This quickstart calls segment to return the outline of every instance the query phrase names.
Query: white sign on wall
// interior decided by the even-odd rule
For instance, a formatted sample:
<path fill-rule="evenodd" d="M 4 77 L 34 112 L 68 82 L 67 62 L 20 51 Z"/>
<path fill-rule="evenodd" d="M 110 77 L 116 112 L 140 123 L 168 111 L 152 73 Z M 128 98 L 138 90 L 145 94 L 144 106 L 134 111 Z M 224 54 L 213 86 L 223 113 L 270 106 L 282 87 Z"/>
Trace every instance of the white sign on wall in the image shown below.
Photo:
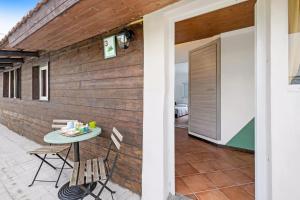
<path fill-rule="evenodd" d="M 116 48 L 115 35 L 111 36 L 110 36 L 103 39 L 104 53 L 104 59 L 106 59 L 111 58 L 116 56 Z"/>

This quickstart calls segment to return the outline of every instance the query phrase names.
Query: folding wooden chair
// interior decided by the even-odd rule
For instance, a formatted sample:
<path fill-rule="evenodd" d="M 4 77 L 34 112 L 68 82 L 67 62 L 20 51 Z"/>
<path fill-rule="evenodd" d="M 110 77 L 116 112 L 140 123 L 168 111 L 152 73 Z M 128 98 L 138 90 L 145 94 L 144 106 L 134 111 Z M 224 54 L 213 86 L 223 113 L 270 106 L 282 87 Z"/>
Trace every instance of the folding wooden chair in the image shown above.
<path fill-rule="evenodd" d="M 112 199 L 115 192 L 107 186 L 108 181 L 111 180 L 116 164 L 117 160 L 119 156 L 119 151 L 121 147 L 121 144 L 123 140 L 123 137 L 117 129 L 113 128 L 111 136 L 111 140 L 108 151 L 105 158 L 101 157 L 85 161 L 75 162 L 69 186 L 80 186 L 86 193 L 86 195 L 90 195 L 99 200 L 100 196 L 104 189 L 106 189 L 111 193 Z M 100 183 L 101 188 L 98 194 L 96 195 L 92 192 L 90 187 L 92 183 L 96 183 Z M 114 157 L 111 153 L 112 149 L 115 149 Z M 110 166 L 110 158 L 112 158 L 112 166 Z M 88 185 L 88 188 L 84 187 L 84 185 Z"/>
<path fill-rule="evenodd" d="M 58 187 L 58 183 L 62 173 L 63 169 L 69 169 L 73 168 L 70 163 L 66 162 L 72 145 L 67 145 L 69 146 L 63 145 L 51 145 L 49 146 L 43 146 L 34 150 L 27 152 L 31 155 L 34 155 L 41 160 L 41 162 L 32 182 L 29 186 L 30 188 L 34 183 L 35 181 L 42 182 L 56 182 L 55 187 L 57 188 Z M 45 180 L 37 179 L 37 177 L 41 169 L 41 168 L 44 163 L 46 164 L 55 170 L 60 169 L 60 172 L 58 177 L 57 180 Z M 76 121 L 74 120 L 55 120 L 57 119 L 53 120 L 52 129 L 54 130 L 59 129 L 67 125 L 67 122 L 72 121 Z M 48 163 L 47 159 L 61 159 L 63 162 L 62 167 L 60 168 L 54 166 L 49 162 Z M 60 155 L 60 154 L 67 149 L 67 153 L 64 158 Z M 57 156 L 57 158 L 54 157 L 48 158 L 47 157 L 48 154 Z M 66 164 L 71 168 L 65 168 L 65 164 Z"/>

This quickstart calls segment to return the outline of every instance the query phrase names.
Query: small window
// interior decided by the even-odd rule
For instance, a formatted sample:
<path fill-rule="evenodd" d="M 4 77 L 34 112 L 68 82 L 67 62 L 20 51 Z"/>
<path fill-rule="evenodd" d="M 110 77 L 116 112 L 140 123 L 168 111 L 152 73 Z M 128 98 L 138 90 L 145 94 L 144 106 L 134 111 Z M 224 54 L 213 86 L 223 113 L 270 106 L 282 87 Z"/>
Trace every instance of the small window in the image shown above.
<path fill-rule="evenodd" d="M 49 81 L 48 76 L 49 78 L 48 71 L 48 64 L 44 66 L 37 66 L 32 68 L 32 99 L 36 99 L 44 101 L 48 101 L 49 85 L 48 87 Z"/>
<path fill-rule="evenodd" d="M 3 97 L 17 98 L 21 98 L 21 68 L 17 68 L 12 70 L 4 72 L 3 75 Z"/>

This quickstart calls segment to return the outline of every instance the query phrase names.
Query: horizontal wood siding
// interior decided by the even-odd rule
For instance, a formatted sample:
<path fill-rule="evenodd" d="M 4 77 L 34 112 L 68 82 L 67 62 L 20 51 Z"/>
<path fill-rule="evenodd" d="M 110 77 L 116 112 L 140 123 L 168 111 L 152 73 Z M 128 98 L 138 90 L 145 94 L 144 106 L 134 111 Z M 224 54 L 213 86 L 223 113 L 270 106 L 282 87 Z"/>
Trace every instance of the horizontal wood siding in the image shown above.
<path fill-rule="evenodd" d="M 133 28 L 135 35 L 135 40 L 130 43 L 130 47 L 126 50 L 117 49 L 117 57 L 106 60 L 103 59 L 102 37 L 98 36 L 54 52 L 49 52 L 37 59 L 26 60 L 22 68 L 22 74 L 21 83 L 22 89 L 21 100 L 0 97 L 0 122 L 7 126 L 14 131 L 30 139 L 42 144 L 44 135 L 51 130 L 51 124 L 53 119 L 77 119 L 86 122 L 94 119 L 103 130 L 103 134 L 98 138 L 80 143 L 81 159 L 90 159 L 106 153 L 112 128 L 115 127 L 124 135 L 124 143 L 121 149 L 121 155 L 118 163 L 114 181 L 138 193 L 141 192 L 142 143 L 143 101 L 143 35 L 141 26 L 137 26 Z M 43 102 L 36 100 L 32 100 L 32 67 L 50 61 L 50 91 L 49 102 Z M 3 89 L 3 72 L 0 75 L 0 91 L 2 95 Z"/>

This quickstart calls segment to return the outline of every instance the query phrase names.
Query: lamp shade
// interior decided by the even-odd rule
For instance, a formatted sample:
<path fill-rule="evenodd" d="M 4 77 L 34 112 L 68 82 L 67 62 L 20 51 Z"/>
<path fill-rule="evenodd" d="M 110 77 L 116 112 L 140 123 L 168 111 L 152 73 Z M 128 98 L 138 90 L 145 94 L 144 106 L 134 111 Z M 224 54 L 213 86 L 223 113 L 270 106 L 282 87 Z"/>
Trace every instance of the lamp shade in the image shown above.
<path fill-rule="evenodd" d="M 133 32 L 133 31 L 127 29 L 123 29 L 116 37 L 117 37 L 117 41 L 119 48 L 123 49 L 127 49 L 129 47 L 130 41 L 132 41 L 134 33 Z"/>

